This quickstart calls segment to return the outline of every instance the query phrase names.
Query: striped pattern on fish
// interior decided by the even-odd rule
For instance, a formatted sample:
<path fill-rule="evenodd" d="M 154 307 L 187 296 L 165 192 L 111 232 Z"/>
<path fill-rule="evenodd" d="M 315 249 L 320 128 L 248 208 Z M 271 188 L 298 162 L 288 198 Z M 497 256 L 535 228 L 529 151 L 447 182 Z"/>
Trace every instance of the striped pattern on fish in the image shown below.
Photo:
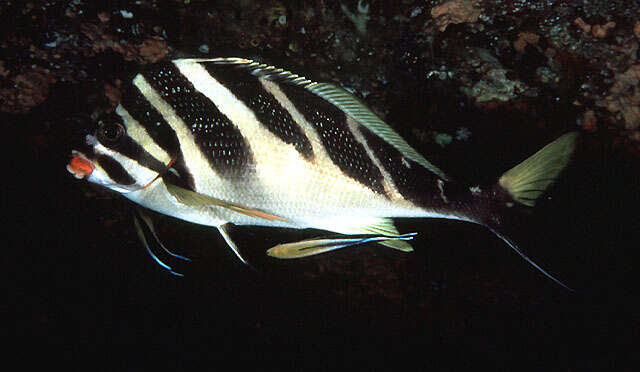
<path fill-rule="evenodd" d="M 232 202 L 244 204 L 283 217 L 289 222 L 258 220 L 220 210 L 227 221 L 236 224 L 259 224 L 298 227 L 313 227 L 318 221 L 344 216 L 363 218 L 366 226 L 374 217 L 415 216 L 425 215 L 424 209 L 404 199 L 389 176 L 385 179 L 376 163 L 380 163 L 364 140 L 358 141 L 350 128 L 357 130 L 358 123 L 327 101 L 298 86 L 271 80 L 242 71 L 236 65 L 180 60 L 142 73 L 134 79 L 134 85 L 163 116 L 180 141 L 180 147 L 184 152 L 185 171 L 194 177 L 193 191 Z M 246 93 L 237 95 L 225 86 L 238 87 L 229 82 L 230 71 L 254 83 L 276 116 L 285 117 L 284 121 L 268 121 L 258 119 L 267 116 L 256 98 L 252 102 Z M 217 79 L 215 74 L 217 65 L 226 79 L 226 86 Z M 284 128 L 276 127 L 283 122 Z"/>
<path fill-rule="evenodd" d="M 147 208 L 194 223 L 218 227 L 230 246 L 239 253 L 222 227 L 227 224 L 320 229 L 339 233 L 363 236 L 361 242 L 375 241 L 395 249 L 410 251 L 411 247 L 407 242 L 413 235 L 401 235 L 390 220 L 395 217 L 434 217 L 465 220 L 488 226 L 524 257 L 528 259 L 503 232 L 502 219 L 495 215 L 516 204 L 531 206 L 565 167 L 573 150 L 575 136 L 570 135 L 547 146 L 533 164 L 509 170 L 497 184 L 485 188 L 461 186 L 408 145 L 397 133 L 350 93 L 332 84 L 317 83 L 278 68 L 239 58 L 181 59 L 151 66 L 136 76 L 113 114 L 102 121 L 93 135 L 87 136 L 82 147 L 75 151 L 68 169 L 77 176 L 121 192 L 127 198 Z M 301 251 L 314 252 L 314 242 L 305 241 L 304 245 L 288 244 L 271 252 L 298 257 Z M 354 244 L 359 239 L 323 239 L 322 251 Z"/>

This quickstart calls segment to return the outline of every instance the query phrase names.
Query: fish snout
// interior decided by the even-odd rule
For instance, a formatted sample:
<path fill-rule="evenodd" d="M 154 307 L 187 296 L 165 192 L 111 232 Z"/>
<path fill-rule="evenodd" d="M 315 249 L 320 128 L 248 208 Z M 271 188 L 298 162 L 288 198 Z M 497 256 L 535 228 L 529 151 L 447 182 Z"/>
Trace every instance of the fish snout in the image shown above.
<path fill-rule="evenodd" d="M 66 167 L 71 174 L 78 179 L 82 179 L 90 176 L 93 171 L 95 167 L 93 163 L 89 160 L 83 154 L 79 152 L 74 150 L 72 153 L 72 157 Z"/>

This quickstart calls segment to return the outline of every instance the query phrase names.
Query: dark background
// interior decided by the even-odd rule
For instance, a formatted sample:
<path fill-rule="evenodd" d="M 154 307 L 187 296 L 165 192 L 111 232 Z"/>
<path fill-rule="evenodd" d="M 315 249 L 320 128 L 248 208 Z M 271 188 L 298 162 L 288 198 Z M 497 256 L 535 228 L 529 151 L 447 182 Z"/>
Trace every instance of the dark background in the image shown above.
<path fill-rule="evenodd" d="M 3 90 L 2 144 L 5 174 L 2 201 L 4 234 L 3 269 L 4 299 L 2 304 L 4 336 L 12 344 L 2 352 L 28 366 L 42 362 L 75 370 L 147 370 L 155 367 L 213 369 L 326 369 L 338 367 L 396 369 L 409 362 L 417 369 L 451 370 L 489 366 L 499 370 L 633 370 L 639 324 L 637 275 L 639 163 L 632 129 L 588 98 L 574 104 L 585 92 L 575 83 L 553 86 L 533 85 L 539 94 L 533 97 L 519 96 L 505 103 L 480 104 L 459 89 L 462 80 L 443 81 L 424 78 L 436 62 L 420 52 L 421 42 L 390 46 L 379 40 L 384 34 L 362 38 L 360 53 L 386 45 L 387 58 L 398 62 L 380 69 L 380 63 L 362 56 L 362 74 L 350 72 L 343 58 L 309 42 L 301 51 L 285 57 L 288 38 L 286 31 L 257 29 L 259 46 L 237 46 L 236 55 L 265 56 L 267 62 L 294 61 L 287 68 L 350 82 L 346 86 L 371 91 L 366 101 L 425 155 L 457 179 L 487 183 L 564 132 L 577 129 L 583 135 L 571 167 L 514 235 L 535 261 L 578 291 L 574 294 L 546 279 L 483 227 L 445 220 L 401 220 L 400 231 L 419 231 L 414 253 L 406 254 L 375 246 L 354 248 L 297 261 L 276 261 L 263 254 L 270 246 L 314 233 L 237 227 L 231 233 L 256 271 L 241 264 L 214 230 L 154 215 L 164 244 L 194 260 L 178 268 L 186 277 L 173 277 L 151 259 L 137 239 L 132 222 L 132 205 L 121 197 L 73 178 L 65 169 L 79 127 L 92 125 L 91 115 L 108 106 L 102 92 L 118 76 L 133 73 L 139 61 L 118 49 L 94 51 L 90 41 L 77 41 L 80 52 L 60 49 L 68 72 L 55 72 L 42 101 L 22 110 Z M 1 87 L 13 90 L 7 80 L 30 66 L 29 43 L 44 43 L 37 35 L 89 22 L 101 9 L 61 2 L 61 13 L 43 12 L 36 20 L 24 21 L 23 4 L 5 8 L 2 16 L 16 19 L 16 27 L 5 26 L 5 68 L 11 71 Z M 218 7 L 194 1 L 200 8 L 189 8 L 177 1 L 147 15 L 167 29 L 167 54 L 198 49 L 197 34 L 224 50 L 221 35 L 192 31 L 204 6 L 220 13 L 233 10 L 236 22 L 247 22 L 242 10 L 260 11 L 250 5 Z M 541 23 L 555 7 L 539 11 L 512 9 L 512 18 L 499 18 L 489 6 L 483 11 L 496 22 L 486 24 L 488 33 L 497 33 L 515 19 L 536 16 Z M 464 75 L 464 56 L 439 45 L 437 56 L 459 75 Z M 592 60 L 559 70 L 560 79 L 591 79 Z M 513 75 L 524 80 L 530 57 L 498 55 Z M 475 33 L 464 25 L 453 25 L 441 38 L 448 41 Z M 623 18 L 629 11 L 602 7 L 592 23 L 607 21 L 603 14 Z M 302 2 L 285 5 L 290 23 L 299 22 L 294 9 L 321 5 Z M 584 128 L 584 110 L 595 108 L 598 127 Z M 372 12 L 409 12 L 419 3 L 402 1 L 404 9 L 373 8 Z M 85 7 L 81 18 L 59 19 L 71 7 Z M 434 140 L 436 133 L 449 133 L 454 140 L 443 147 Z M 351 23 L 342 20 L 334 26 L 334 32 L 353 32 Z M 120 10 L 113 5 L 96 5 L 113 16 L 109 28 Z M 383 70 L 387 84 L 369 86 L 379 70 Z M 183 10 L 175 20 L 158 18 L 172 9 Z M 469 139 L 455 139 L 459 127 L 470 129 Z M 596 11 L 574 7 L 568 18 Z M 338 5 L 328 2 L 324 6 L 340 20 Z M 140 45 L 140 41 L 124 35 L 125 45 Z M 437 35 L 437 29 L 427 28 L 420 36 Z M 240 36 L 218 25 L 228 38 Z M 427 5 L 420 24 L 429 24 Z M 404 52 L 420 56 L 410 64 Z M 309 50 L 325 54 L 309 59 Z M 306 30 L 323 27 L 311 21 Z M 10 41 L 22 32 L 26 40 Z M 483 80 L 478 70 L 467 74 Z M 413 29 L 412 17 L 404 31 Z"/>

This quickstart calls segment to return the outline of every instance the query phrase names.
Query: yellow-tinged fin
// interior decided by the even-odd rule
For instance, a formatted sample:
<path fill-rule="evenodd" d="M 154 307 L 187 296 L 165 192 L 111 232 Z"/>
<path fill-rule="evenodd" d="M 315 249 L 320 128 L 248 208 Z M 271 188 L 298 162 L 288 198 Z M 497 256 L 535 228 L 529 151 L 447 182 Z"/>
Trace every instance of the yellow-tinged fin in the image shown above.
<path fill-rule="evenodd" d="M 241 205 L 218 199 L 202 194 L 191 191 L 172 184 L 166 184 L 167 189 L 172 196 L 176 198 L 176 200 L 185 205 L 198 207 L 217 206 L 229 209 L 235 212 L 258 218 L 269 220 L 287 221 L 286 219 Z"/>
<path fill-rule="evenodd" d="M 417 233 L 406 234 L 394 236 L 367 235 L 355 236 L 351 236 L 347 235 L 342 237 L 324 237 L 305 240 L 297 242 L 279 244 L 266 251 L 268 255 L 276 258 L 285 259 L 292 259 L 306 257 L 339 249 L 341 248 L 373 242 L 383 243 L 389 241 L 400 241 L 411 240 Z"/>
<path fill-rule="evenodd" d="M 508 192 L 513 199 L 517 202 L 527 206 L 533 207 L 536 201 L 556 180 L 562 171 L 568 164 L 575 149 L 578 136 L 578 132 L 571 132 L 560 137 L 502 175 L 499 179 L 499 185 Z"/>
<path fill-rule="evenodd" d="M 374 224 L 366 226 L 361 229 L 363 233 L 379 234 L 387 236 L 398 236 L 400 235 L 397 229 L 394 224 L 393 219 L 385 218 Z M 387 247 L 405 252 L 412 252 L 413 250 L 412 246 L 408 242 L 404 240 L 388 240 L 378 242 L 378 243 Z"/>
<path fill-rule="evenodd" d="M 406 157 L 416 162 L 434 173 L 442 179 L 447 181 L 451 179 L 441 170 L 431 163 L 407 143 L 400 135 L 381 119 L 356 97 L 344 89 L 331 83 L 320 83 L 312 81 L 286 70 L 251 60 L 240 58 L 214 58 L 212 59 L 194 59 L 194 61 L 202 63 L 213 63 L 239 66 L 245 68 L 254 75 L 279 82 L 297 85 L 308 90 L 338 107 L 362 125 L 393 146 Z"/>
<path fill-rule="evenodd" d="M 413 247 L 406 241 L 402 240 L 388 240 L 386 241 L 382 241 L 378 243 L 382 245 L 396 250 L 398 250 L 404 252 L 411 252 L 413 251 Z"/>

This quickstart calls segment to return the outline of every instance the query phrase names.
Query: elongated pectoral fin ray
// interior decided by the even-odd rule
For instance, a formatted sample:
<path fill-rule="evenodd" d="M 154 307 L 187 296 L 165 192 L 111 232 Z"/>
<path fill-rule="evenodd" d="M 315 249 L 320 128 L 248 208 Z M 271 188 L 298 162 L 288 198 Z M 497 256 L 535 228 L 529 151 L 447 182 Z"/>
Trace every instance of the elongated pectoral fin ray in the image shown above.
<path fill-rule="evenodd" d="M 174 271 L 172 267 L 162 261 L 153 251 L 150 247 L 144 233 L 142 226 L 139 221 L 138 217 L 134 213 L 134 225 L 138 236 L 140 240 L 143 244 L 147 252 L 160 266 L 164 268 L 172 274 L 176 276 L 183 277 L 184 275 L 178 272 Z M 189 261 L 189 259 L 178 255 L 175 255 L 162 246 L 167 252 L 173 256 L 182 258 L 183 259 Z M 139 210 L 141 217 L 144 215 Z M 148 224 L 147 227 L 151 230 Z M 146 220 L 144 224 L 147 224 Z M 155 236 L 155 233 L 152 234 Z"/>
<path fill-rule="evenodd" d="M 280 244 L 269 249 L 266 253 L 270 256 L 283 259 L 289 259 L 300 258 L 327 252 L 351 246 L 363 244 L 371 242 L 401 241 L 411 240 L 417 233 L 411 233 L 394 236 L 368 235 L 349 235 L 338 237 L 323 237 L 305 240 L 297 242 Z"/>
<path fill-rule="evenodd" d="M 224 224 L 226 225 L 221 225 L 217 227 L 217 228 L 224 240 L 241 262 L 250 267 L 253 268 L 242 256 L 237 246 L 233 240 L 231 238 L 227 230 L 229 224 Z"/>
<path fill-rule="evenodd" d="M 186 205 L 198 207 L 215 206 L 226 208 L 235 212 L 258 218 L 265 219 L 271 221 L 273 220 L 286 221 L 284 218 L 270 214 L 245 206 L 218 199 L 170 184 L 166 184 L 167 189 L 172 196 L 179 202 Z"/>

